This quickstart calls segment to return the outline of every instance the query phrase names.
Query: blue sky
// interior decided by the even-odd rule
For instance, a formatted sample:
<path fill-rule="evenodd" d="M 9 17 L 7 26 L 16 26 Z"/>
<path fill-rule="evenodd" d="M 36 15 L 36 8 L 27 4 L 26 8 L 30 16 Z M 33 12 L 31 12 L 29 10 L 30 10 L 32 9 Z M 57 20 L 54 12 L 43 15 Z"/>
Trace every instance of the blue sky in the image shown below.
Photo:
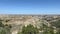
<path fill-rule="evenodd" d="M 0 0 L 0 14 L 60 14 L 60 0 Z"/>

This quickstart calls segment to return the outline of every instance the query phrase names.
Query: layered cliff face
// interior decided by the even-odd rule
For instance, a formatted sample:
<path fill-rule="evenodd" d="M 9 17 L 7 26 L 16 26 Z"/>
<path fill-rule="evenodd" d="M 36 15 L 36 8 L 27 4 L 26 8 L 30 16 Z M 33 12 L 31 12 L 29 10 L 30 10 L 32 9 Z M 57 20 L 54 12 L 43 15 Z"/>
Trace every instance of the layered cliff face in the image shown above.
<path fill-rule="evenodd" d="M 50 24 L 52 21 L 56 21 L 60 19 L 60 16 L 58 15 L 53 16 L 49 15 L 51 16 L 43 15 L 44 16 L 40 15 L 0 15 L 0 19 L 1 19 L 3 24 L 6 25 L 7 24 L 12 26 L 11 30 L 9 30 L 13 33 L 11 34 L 15 34 L 22 29 L 22 26 L 26 26 L 30 24 L 31 24 L 35 27 L 40 28 L 41 24 L 42 23 L 47 24 L 45 25 L 50 26 Z"/>

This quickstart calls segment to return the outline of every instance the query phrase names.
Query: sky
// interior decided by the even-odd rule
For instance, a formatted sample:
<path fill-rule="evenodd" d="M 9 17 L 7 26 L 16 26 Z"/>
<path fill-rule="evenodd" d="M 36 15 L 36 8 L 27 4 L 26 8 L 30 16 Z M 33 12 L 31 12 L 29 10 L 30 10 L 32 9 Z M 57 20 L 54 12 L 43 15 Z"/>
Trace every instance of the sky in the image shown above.
<path fill-rule="evenodd" d="M 0 14 L 60 14 L 60 0 L 0 0 Z"/>

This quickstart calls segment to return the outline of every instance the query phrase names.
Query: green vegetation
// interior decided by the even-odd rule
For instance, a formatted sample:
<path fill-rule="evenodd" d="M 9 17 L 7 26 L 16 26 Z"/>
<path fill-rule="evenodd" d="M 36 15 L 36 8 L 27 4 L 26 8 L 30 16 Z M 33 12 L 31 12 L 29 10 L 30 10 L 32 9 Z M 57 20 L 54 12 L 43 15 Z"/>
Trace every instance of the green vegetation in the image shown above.
<path fill-rule="evenodd" d="M 60 28 L 60 20 L 57 21 L 53 22 L 52 21 L 52 26 L 56 26 L 54 27 Z"/>
<path fill-rule="evenodd" d="M 11 34 L 10 31 L 10 27 L 12 27 L 7 25 L 7 27 L 3 24 L 1 20 L 0 21 L 0 34 Z"/>
<path fill-rule="evenodd" d="M 43 31 L 42 34 L 60 34 L 60 20 L 56 21 L 50 24 L 52 25 L 49 27 L 45 24 L 43 23 L 39 24 L 43 26 L 40 26 L 39 30 L 38 28 L 33 26 L 33 25 L 30 24 L 25 27 L 25 26 L 22 27 L 22 31 L 20 31 L 16 34 L 38 34 L 42 33 L 38 31 Z M 0 20 L 0 34 L 11 34 L 10 29 L 13 27 L 11 25 L 5 24 L 5 26 L 2 22 L 2 20 Z M 56 27 L 56 31 L 58 32 L 54 33 L 54 29 L 53 26 Z M 8 22 L 8 21 L 9 20 L 5 21 Z"/>
<path fill-rule="evenodd" d="M 0 27 L 0 34 L 10 34 L 10 30 L 9 30 L 5 28 Z"/>
<path fill-rule="evenodd" d="M 41 33 L 46 34 L 54 34 L 54 29 L 51 25 L 51 27 L 49 27 L 43 23 L 42 22 L 42 26 L 40 27 L 42 27 L 42 31 L 44 32 Z"/>
<path fill-rule="evenodd" d="M 2 28 L 0 28 L 0 34 L 6 34 L 6 30 Z"/>
<path fill-rule="evenodd" d="M 24 34 L 39 34 L 39 32 L 37 28 L 36 27 L 32 27 L 34 26 L 30 24 L 31 25 L 26 26 L 28 27 L 23 26 L 22 31 L 21 33 Z M 20 34 L 19 32 L 18 34 Z"/>
<path fill-rule="evenodd" d="M 56 27 L 57 31 L 56 34 L 60 34 L 60 20 L 54 22 L 52 22 L 51 25 Z"/>
<path fill-rule="evenodd" d="M 3 25 L 1 21 L 0 22 L 0 27 L 4 27 L 4 23 Z"/>
<path fill-rule="evenodd" d="M 30 24 L 31 25 L 27 25 L 27 27 L 23 26 L 22 31 L 23 32 L 18 32 L 18 34 L 39 34 L 39 30 L 43 31 L 42 34 L 54 34 L 54 28 L 53 27 L 49 27 L 43 23 L 42 22 L 42 26 L 41 27 L 43 28 L 37 29 L 37 27 L 34 27 L 34 26 Z"/>

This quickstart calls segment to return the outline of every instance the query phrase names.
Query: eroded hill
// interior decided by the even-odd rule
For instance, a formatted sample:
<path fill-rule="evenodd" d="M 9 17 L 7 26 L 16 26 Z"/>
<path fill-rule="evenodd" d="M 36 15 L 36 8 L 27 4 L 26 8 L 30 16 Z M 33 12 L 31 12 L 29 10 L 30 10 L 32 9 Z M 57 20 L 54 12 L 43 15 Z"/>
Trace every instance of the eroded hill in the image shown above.
<path fill-rule="evenodd" d="M 0 22 L 1 20 L 4 25 L 8 24 L 6 25 L 11 25 L 12 27 L 10 31 L 11 31 L 11 34 L 15 34 L 20 30 L 23 28 L 21 27 L 25 25 L 26 26 L 30 24 L 31 24 L 35 27 L 40 28 L 42 22 L 43 23 L 47 25 L 47 26 L 51 26 L 51 24 L 52 22 L 60 20 L 60 16 L 58 15 L 0 15 Z"/>

